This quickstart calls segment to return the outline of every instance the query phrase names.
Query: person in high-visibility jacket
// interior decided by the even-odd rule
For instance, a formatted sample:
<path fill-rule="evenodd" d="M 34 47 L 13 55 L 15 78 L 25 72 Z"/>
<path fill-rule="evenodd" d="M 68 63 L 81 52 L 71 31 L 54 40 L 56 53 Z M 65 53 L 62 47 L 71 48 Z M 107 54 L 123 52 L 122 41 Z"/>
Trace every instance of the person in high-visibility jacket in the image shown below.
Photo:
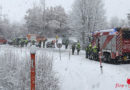
<path fill-rule="evenodd" d="M 86 58 L 88 58 L 89 54 L 89 46 L 87 46 L 85 50 L 86 54 Z"/>
<path fill-rule="evenodd" d="M 95 45 L 93 48 L 93 52 L 96 53 L 97 53 L 97 47 Z"/>
<path fill-rule="evenodd" d="M 35 40 L 32 40 L 32 45 L 35 45 Z"/>
<path fill-rule="evenodd" d="M 23 45 L 24 41 L 25 40 L 21 39 L 19 41 L 21 47 L 25 46 Z"/>
<path fill-rule="evenodd" d="M 92 46 L 93 45 L 89 44 L 88 49 L 88 58 L 91 59 L 92 59 Z"/>
<path fill-rule="evenodd" d="M 72 55 L 74 55 L 75 49 L 75 44 L 72 44 Z"/>
<path fill-rule="evenodd" d="M 66 40 L 65 43 L 65 49 L 67 49 L 68 48 L 69 40 Z"/>
<path fill-rule="evenodd" d="M 39 48 L 41 48 L 41 45 L 42 41 L 40 40 L 38 44 Z"/>
<path fill-rule="evenodd" d="M 94 46 L 93 49 L 93 59 L 96 60 L 98 59 L 97 54 L 98 54 L 97 51 L 97 46 Z"/>
<path fill-rule="evenodd" d="M 79 41 L 77 44 L 77 54 L 78 56 L 81 48 Z"/>
<path fill-rule="evenodd" d="M 25 45 L 27 48 L 28 40 L 23 41 L 25 42 Z"/>

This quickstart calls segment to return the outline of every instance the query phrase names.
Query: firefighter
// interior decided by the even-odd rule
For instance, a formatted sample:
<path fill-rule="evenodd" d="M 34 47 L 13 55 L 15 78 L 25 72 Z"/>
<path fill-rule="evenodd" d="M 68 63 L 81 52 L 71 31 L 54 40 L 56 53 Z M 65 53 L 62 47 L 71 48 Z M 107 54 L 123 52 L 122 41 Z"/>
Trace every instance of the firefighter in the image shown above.
<path fill-rule="evenodd" d="M 15 38 L 13 41 L 13 45 L 16 46 L 17 44 L 17 40 Z"/>
<path fill-rule="evenodd" d="M 97 49 L 96 45 L 95 45 L 92 50 L 93 52 L 92 56 L 93 54 L 93 59 L 96 60 L 98 59 L 97 56 L 98 58 L 97 53 Z"/>
<path fill-rule="evenodd" d="M 87 46 L 85 50 L 86 54 L 86 58 L 88 58 L 89 54 L 89 46 Z"/>
<path fill-rule="evenodd" d="M 21 40 L 18 40 L 19 46 L 20 48 L 21 46 Z"/>
<path fill-rule="evenodd" d="M 53 45 L 54 44 L 54 40 L 52 40 L 51 44 Z"/>
<path fill-rule="evenodd" d="M 69 48 L 68 47 L 69 42 L 70 41 L 66 40 L 65 45 L 65 49 Z"/>
<path fill-rule="evenodd" d="M 32 45 L 35 45 L 35 40 L 32 40 Z"/>
<path fill-rule="evenodd" d="M 89 44 L 88 49 L 88 58 L 91 59 L 92 59 L 92 46 L 93 45 Z"/>
<path fill-rule="evenodd" d="M 23 41 L 25 42 L 25 45 L 27 48 L 28 40 Z"/>
<path fill-rule="evenodd" d="M 43 48 L 45 48 L 45 40 L 43 40 Z"/>
<path fill-rule="evenodd" d="M 24 40 L 22 39 L 20 39 L 20 44 L 22 48 L 24 45 Z"/>
<path fill-rule="evenodd" d="M 43 42 L 43 48 L 45 48 L 45 45 L 47 40 L 46 38 Z M 54 41 L 54 43 L 55 43 L 55 42 Z"/>
<path fill-rule="evenodd" d="M 25 40 L 21 39 L 21 47 L 24 47 L 25 42 L 23 41 Z"/>
<path fill-rule="evenodd" d="M 79 55 L 80 50 L 81 46 L 80 48 L 80 43 L 78 41 L 77 45 L 76 49 L 77 47 L 77 55 Z"/>
<path fill-rule="evenodd" d="M 42 41 L 40 40 L 38 44 L 39 48 L 41 48 L 41 45 Z"/>
<path fill-rule="evenodd" d="M 75 49 L 75 44 L 73 44 L 72 47 L 72 55 L 74 55 Z"/>
<path fill-rule="evenodd" d="M 53 40 L 52 39 L 52 43 L 50 44 L 52 44 L 52 48 L 55 48 L 55 42 L 57 41 Z"/>
<path fill-rule="evenodd" d="M 20 40 L 17 40 L 17 44 L 19 48 L 21 44 L 20 41 Z"/>

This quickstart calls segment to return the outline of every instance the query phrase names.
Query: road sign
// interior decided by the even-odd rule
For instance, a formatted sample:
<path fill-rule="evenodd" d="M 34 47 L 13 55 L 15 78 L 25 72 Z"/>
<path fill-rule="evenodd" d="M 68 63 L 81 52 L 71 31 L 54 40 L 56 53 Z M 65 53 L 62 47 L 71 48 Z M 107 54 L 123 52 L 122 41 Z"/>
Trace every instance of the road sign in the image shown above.
<path fill-rule="evenodd" d="M 57 34 L 56 37 L 57 40 L 59 38 Z"/>
<path fill-rule="evenodd" d="M 60 44 L 59 42 L 57 45 L 58 48 L 61 48 L 62 46 L 61 42 Z"/>

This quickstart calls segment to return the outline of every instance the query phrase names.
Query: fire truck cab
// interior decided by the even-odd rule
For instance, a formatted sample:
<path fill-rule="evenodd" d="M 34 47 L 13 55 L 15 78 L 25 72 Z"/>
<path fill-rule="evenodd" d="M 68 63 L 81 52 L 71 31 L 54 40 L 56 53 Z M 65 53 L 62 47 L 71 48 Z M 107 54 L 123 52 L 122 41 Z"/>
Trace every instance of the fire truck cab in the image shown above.
<path fill-rule="evenodd" d="M 92 35 L 93 40 L 92 40 L 91 44 L 92 42 L 92 47 L 94 47 L 96 45 L 98 48 L 98 53 L 101 52 L 102 54 L 102 56 L 101 57 L 104 62 L 112 62 L 117 63 L 119 61 L 128 61 L 130 58 L 130 28 L 113 28 L 115 29 L 102 30 L 93 32 Z"/>

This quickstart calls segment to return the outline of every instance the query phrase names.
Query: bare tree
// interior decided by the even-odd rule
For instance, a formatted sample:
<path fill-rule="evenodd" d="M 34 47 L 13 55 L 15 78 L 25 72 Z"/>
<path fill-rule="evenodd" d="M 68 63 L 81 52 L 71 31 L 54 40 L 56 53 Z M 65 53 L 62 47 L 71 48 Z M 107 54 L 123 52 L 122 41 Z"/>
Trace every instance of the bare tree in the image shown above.
<path fill-rule="evenodd" d="M 66 28 L 68 26 L 66 25 L 67 15 L 65 12 L 64 8 L 60 6 L 52 7 L 49 8 L 49 7 L 45 9 L 44 13 L 42 13 L 42 9 L 40 7 L 36 6 L 32 7 L 34 8 L 28 10 L 27 13 L 27 15 L 25 17 L 27 27 L 29 32 L 32 33 L 36 33 L 34 34 L 39 33 L 37 34 L 42 33 L 44 35 L 45 33 L 48 37 L 50 34 L 50 37 L 51 35 L 52 37 L 57 29 L 60 35 Z M 44 18 L 44 14 L 46 14 L 46 20 L 42 19 Z M 46 26 L 45 27 L 45 31 L 43 32 L 44 25 Z M 43 22 L 44 24 L 43 26 Z"/>
<path fill-rule="evenodd" d="M 85 34 L 84 36 L 84 33 L 90 33 L 96 30 L 103 29 L 105 28 L 106 24 L 105 12 L 103 8 L 103 5 L 102 0 L 75 0 L 74 4 L 73 5 L 72 12 L 70 13 L 69 20 L 70 18 L 69 22 L 69 26 L 70 26 L 72 30 L 74 30 L 77 36 L 82 36 L 82 39 L 86 37 L 83 37 L 87 35 Z M 83 43 L 85 42 L 83 39 Z"/>
<path fill-rule="evenodd" d="M 43 29 L 43 27 L 42 22 L 43 24 L 42 15 L 42 11 L 38 6 L 34 6 L 33 8 L 28 10 L 27 12 L 27 16 L 26 14 L 25 18 L 28 30 L 29 33 L 31 33 L 35 34 L 40 33 Z"/>
<path fill-rule="evenodd" d="M 119 19 L 119 18 L 115 16 L 114 18 L 113 16 L 110 20 L 109 27 L 112 28 L 123 27 L 127 27 L 128 25 L 128 23 L 126 19 Z"/>
<path fill-rule="evenodd" d="M 115 28 L 120 26 L 119 23 L 120 25 L 119 21 L 120 21 L 118 17 L 112 17 L 110 21 L 110 26 L 111 28 Z"/>

